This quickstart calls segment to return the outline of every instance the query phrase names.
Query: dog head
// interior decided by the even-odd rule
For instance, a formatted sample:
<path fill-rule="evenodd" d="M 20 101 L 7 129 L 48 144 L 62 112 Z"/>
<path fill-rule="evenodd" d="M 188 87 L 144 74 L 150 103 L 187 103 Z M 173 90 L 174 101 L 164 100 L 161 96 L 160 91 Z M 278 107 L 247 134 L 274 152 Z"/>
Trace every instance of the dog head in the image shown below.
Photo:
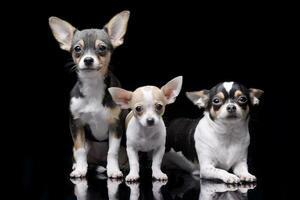
<path fill-rule="evenodd" d="M 146 86 L 137 88 L 135 91 L 131 92 L 120 88 L 112 87 L 108 89 L 114 101 L 124 109 L 128 109 L 128 108 L 132 109 L 133 114 L 143 127 L 151 127 L 156 125 L 159 121 L 165 110 L 166 105 L 173 103 L 180 92 L 182 85 L 182 77 L 180 76 L 173 79 L 166 84 L 162 87 L 158 88 L 154 86 Z"/>
<path fill-rule="evenodd" d="M 88 77 L 97 75 L 101 74 L 104 75 L 108 72 L 108 67 L 113 49 L 119 46 L 123 43 L 123 39 L 127 29 L 127 25 L 129 17 L 129 11 L 124 11 L 117 14 L 105 25 L 103 29 L 91 29 L 79 30 L 75 28 L 69 23 L 63 20 L 56 17 L 49 17 L 49 23 L 50 27 L 55 38 L 60 45 L 61 49 L 68 51 L 72 54 L 73 61 L 75 62 L 79 75 Z"/>
<path fill-rule="evenodd" d="M 254 89 L 252 88 L 248 89 L 244 86 L 238 83 L 234 82 L 224 82 L 215 86 L 209 90 L 204 90 L 193 92 L 187 92 L 186 94 L 189 99 L 196 105 L 200 108 L 205 108 L 205 110 L 209 112 L 211 119 L 216 120 L 226 120 L 231 121 L 243 119 L 241 120 L 245 120 L 248 116 L 250 107 L 259 104 L 259 99 L 263 93 L 263 91 L 259 89 Z"/>

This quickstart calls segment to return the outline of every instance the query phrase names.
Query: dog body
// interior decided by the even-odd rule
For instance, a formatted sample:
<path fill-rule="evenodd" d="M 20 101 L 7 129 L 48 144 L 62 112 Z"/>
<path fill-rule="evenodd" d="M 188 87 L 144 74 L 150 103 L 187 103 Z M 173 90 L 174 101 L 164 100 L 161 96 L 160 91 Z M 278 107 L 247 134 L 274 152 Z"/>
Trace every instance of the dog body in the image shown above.
<path fill-rule="evenodd" d="M 251 175 L 248 171 L 247 160 L 248 147 L 250 143 L 250 138 L 248 126 L 249 118 L 249 110 L 251 106 L 258 104 L 258 99 L 264 91 L 256 89 L 248 89 L 238 83 L 230 82 L 225 82 L 217 85 L 210 90 L 204 90 L 196 92 L 188 92 L 187 97 L 196 105 L 201 108 L 205 108 L 204 117 L 196 120 L 186 119 L 178 119 L 171 123 L 168 129 L 167 143 L 168 149 L 172 149 L 176 152 L 181 152 L 180 157 L 180 165 L 183 166 L 183 161 L 187 164 L 184 165 L 188 171 L 194 171 L 198 166 L 200 169 L 200 174 L 201 178 L 214 179 L 219 179 L 227 183 L 236 183 L 242 181 L 247 181 L 251 182 L 256 180 L 255 176 Z M 227 171 L 233 169 L 233 174 Z M 174 155 L 174 151 L 169 153 Z"/>
<path fill-rule="evenodd" d="M 120 87 L 120 83 L 116 77 L 110 72 L 109 66 L 111 55 L 114 49 L 123 43 L 123 38 L 126 32 L 129 15 L 129 11 L 123 11 L 113 17 L 103 29 L 87 29 L 79 31 L 67 22 L 55 17 L 50 17 L 49 20 L 50 27 L 56 39 L 59 43 L 62 49 L 70 52 L 72 56 L 78 76 L 78 80 L 71 92 L 70 108 L 71 114 L 70 127 L 74 144 L 73 153 L 74 159 L 73 170 L 70 175 L 73 177 L 81 177 L 86 176 L 89 160 L 105 160 L 106 156 L 104 152 L 99 152 L 96 147 L 104 146 L 107 150 L 107 145 L 99 144 L 95 144 L 93 140 L 99 142 L 109 139 L 107 158 L 107 173 L 109 177 L 114 178 L 121 177 L 122 173 L 119 168 L 118 159 L 118 154 L 122 132 L 121 115 L 121 110 L 113 101 L 107 89 L 109 87 Z"/>
<path fill-rule="evenodd" d="M 167 180 L 167 175 L 161 171 L 161 163 L 165 151 L 166 129 L 162 116 L 165 110 L 166 105 L 174 102 L 181 89 L 182 81 L 182 77 L 177 77 L 169 82 L 160 89 L 154 86 L 149 86 L 141 87 L 132 92 L 119 88 L 108 88 L 115 102 L 124 109 L 131 108 L 132 110 L 129 114 L 126 119 L 127 128 L 126 133 L 127 154 L 129 159 L 130 171 L 126 177 L 126 181 L 136 181 L 139 177 L 139 169 L 138 152 L 152 152 L 153 159 L 152 162 L 152 177 L 159 180 Z"/>

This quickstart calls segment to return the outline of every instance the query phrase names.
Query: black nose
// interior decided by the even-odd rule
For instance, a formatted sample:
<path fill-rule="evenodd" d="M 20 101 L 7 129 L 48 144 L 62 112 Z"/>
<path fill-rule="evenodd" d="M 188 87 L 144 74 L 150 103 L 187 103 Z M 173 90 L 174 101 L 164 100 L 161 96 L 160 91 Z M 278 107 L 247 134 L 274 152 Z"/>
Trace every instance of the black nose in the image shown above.
<path fill-rule="evenodd" d="M 154 118 L 147 118 L 146 122 L 147 120 L 147 125 L 150 126 L 154 125 Z"/>
<path fill-rule="evenodd" d="M 236 106 L 231 104 L 232 105 L 228 105 L 227 108 L 226 108 L 229 113 L 234 113 L 236 110 Z"/>
<path fill-rule="evenodd" d="M 86 57 L 85 59 L 84 57 L 84 62 L 86 66 L 89 66 L 93 64 L 94 60 L 92 57 Z"/>

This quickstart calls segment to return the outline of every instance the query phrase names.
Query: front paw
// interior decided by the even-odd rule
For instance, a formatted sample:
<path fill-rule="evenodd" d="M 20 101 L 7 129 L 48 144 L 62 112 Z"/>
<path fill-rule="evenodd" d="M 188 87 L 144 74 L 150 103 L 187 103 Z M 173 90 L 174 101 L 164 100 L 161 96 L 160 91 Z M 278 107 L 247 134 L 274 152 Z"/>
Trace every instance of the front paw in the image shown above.
<path fill-rule="evenodd" d="M 257 180 L 255 176 L 250 174 L 251 173 L 244 173 L 246 174 L 242 174 L 238 175 L 238 176 L 242 182 L 255 182 Z"/>
<path fill-rule="evenodd" d="M 70 176 L 76 178 L 85 177 L 87 172 L 87 165 L 81 165 L 77 164 L 74 168 L 72 172 L 71 171 Z"/>
<path fill-rule="evenodd" d="M 131 172 L 126 176 L 125 180 L 128 182 L 134 182 L 138 180 L 139 179 L 139 175 L 136 173 Z"/>
<path fill-rule="evenodd" d="M 109 178 L 118 179 L 123 177 L 123 173 L 120 171 L 121 170 L 117 168 L 107 167 L 107 175 Z"/>
<path fill-rule="evenodd" d="M 160 170 L 154 170 L 152 176 L 154 179 L 161 181 L 167 181 L 168 179 L 167 175 Z"/>
<path fill-rule="evenodd" d="M 223 181 L 223 182 L 231 184 L 235 183 L 239 183 L 240 182 L 240 178 L 237 176 L 233 174 L 227 174 L 225 175 L 220 179 Z"/>

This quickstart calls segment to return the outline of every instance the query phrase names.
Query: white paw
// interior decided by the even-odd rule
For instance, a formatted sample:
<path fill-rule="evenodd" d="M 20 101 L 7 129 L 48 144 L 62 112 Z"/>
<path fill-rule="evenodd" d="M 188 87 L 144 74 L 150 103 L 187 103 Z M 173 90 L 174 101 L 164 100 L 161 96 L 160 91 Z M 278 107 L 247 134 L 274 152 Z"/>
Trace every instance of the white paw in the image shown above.
<path fill-rule="evenodd" d="M 80 164 L 82 165 L 76 164 L 76 165 L 74 164 L 73 166 L 74 168 L 70 175 L 72 177 L 78 178 L 81 177 L 85 177 L 87 172 L 87 164 Z"/>
<path fill-rule="evenodd" d="M 133 182 L 138 180 L 139 179 L 139 175 L 137 173 L 133 173 L 131 172 L 126 176 L 125 180 L 128 182 Z"/>
<path fill-rule="evenodd" d="M 238 175 L 240 179 L 240 181 L 245 182 L 255 182 L 256 181 L 256 177 L 255 176 L 250 174 L 251 173 L 248 173 L 244 174 Z"/>
<path fill-rule="evenodd" d="M 76 166 L 76 163 L 73 163 L 72 168 L 72 170 L 75 170 Z"/>
<path fill-rule="evenodd" d="M 235 183 L 239 183 L 240 181 L 239 177 L 233 174 L 227 174 L 229 175 L 225 175 L 225 176 L 221 178 L 225 183 L 231 183 L 229 184 Z"/>
<path fill-rule="evenodd" d="M 110 178 L 115 178 L 113 179 L 122 178 L 123 177 L 123 173 L 118 169 L 115 169 L 107 168 L 107 176 Z"/>
<path fill-rule="evenodd" d="M 164 181 L 168 180 L 168 179 L 167 175 L 160 170 L 154 170 L 152 176 L 153 178 L 160 181 Z"/>

